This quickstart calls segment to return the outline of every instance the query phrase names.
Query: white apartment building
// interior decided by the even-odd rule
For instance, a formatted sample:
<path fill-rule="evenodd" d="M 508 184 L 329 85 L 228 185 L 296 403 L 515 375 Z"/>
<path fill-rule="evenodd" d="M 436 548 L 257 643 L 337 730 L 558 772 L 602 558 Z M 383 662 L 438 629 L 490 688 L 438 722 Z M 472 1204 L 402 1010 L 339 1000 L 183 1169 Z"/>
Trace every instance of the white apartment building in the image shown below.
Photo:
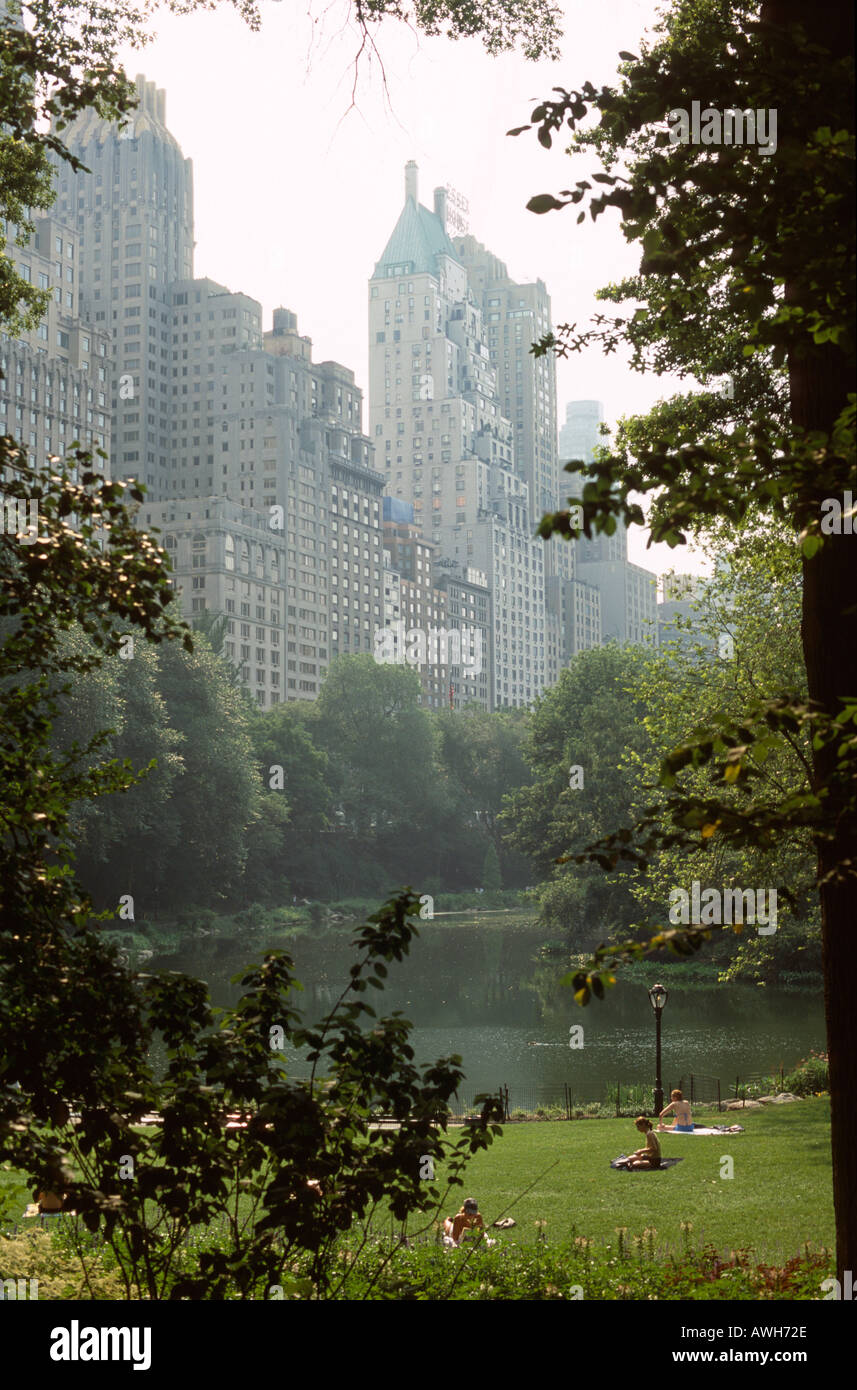
<path fill-rule="evenodd" d="M 528 483 L 515 472 L 513 425 L 502 413 L 484 328 L 482 309 L 471 290 L 466 271 L 446 231 L 446 191 L 435 191 L 434 212 L 419 204 L 416 164 L 406 165 L 405 206 L 370 281 L 370 433 L 391 497 L 413 502 L 416 522 L 447 558 L 485 573 L 493 605 L 492 680 L 491 700 L 494 706 L 529 705 L 546 686 L 544 572 L 544 544 L 534 538 Z"/>

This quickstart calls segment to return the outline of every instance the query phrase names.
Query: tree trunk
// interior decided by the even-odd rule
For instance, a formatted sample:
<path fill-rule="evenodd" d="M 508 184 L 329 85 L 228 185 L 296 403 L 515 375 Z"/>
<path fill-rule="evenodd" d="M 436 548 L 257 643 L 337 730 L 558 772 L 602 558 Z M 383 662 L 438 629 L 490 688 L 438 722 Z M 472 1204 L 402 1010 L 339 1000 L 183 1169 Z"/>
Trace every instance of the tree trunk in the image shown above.
<path fill-rule="evenodd" d="M 842 1285 L 846 1269 L 857 1273 L 857 1012 L 853 1003 L 857 982 L 857 927 L 854 920 L 855 881 L 836 877 L 857 863 L 857 841 L 853 815 L 841 814 L 833 840 L 817 842 L 821 910 L 825 1008 L 830 1075 L 833 1185 L 837 1249 L 837 1275 Z M 857 542 L 852 535 L 826 536 L 822 549 L 803 563 L 802 639 L 810 697 L 832 715 L 840 710 L 843 697 L 857 696 Z M 853 363 L 840 348 L 826 344 L 806 356 L 789 360 L 791 418 L 798 430 L 819 430 L 829 434 L 854 385 Z M 762 6 L 762 20 L 778 25 L 801 22 L 809 38 L 837 56 L 853 51 L 853 6 L 845 1 L 807 4 L 802 0 L 770 0 Z M 849 790 L 834 787 L 836 752 L 829 747 L 813 753 L 814 788 L 827 785 L 832 803 Z M 825 493 L 823 487 L 807 501 L 817 517 Z M 797 297 L 787 284 L 786 300 Z"/>

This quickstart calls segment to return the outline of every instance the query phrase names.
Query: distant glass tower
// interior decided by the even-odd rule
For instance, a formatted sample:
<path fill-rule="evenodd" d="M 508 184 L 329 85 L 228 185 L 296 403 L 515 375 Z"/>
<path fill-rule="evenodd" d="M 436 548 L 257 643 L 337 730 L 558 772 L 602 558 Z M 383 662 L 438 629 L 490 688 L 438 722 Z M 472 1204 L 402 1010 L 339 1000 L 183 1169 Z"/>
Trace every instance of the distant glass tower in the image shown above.
<path fill-rule="evenodd" d="M 566 407 L 566 420 L 560 431 L 559 438 L 559 449 L 561 464 L 574 460 L 589 463 L 593 461 L 595 447 L 600 441 L 599 429 L 604 420 L 604 409 L 601 401 L 591 400 L 576 400 L 568 403 Z"/>
<path fill-rule="evenodd" d="M 596 445 L 601 444 L 600 427 L 604 420 L 604 405 L 598 400 L 576 400 L 568 403 L 566 407 L 566 421 L 560 432 L 560 454 L 561 466 L 570 461 L 593 462 Z M 576 555 L 578 563 L 625 561 L 627 557 L 627 532 L 619 528 L 611 537 L 604 535 L 589 540 L 583 539 L 577 544 Z M 574 477 L 566 474 L 569 478 L 569 493 L 573 495 Z"/>

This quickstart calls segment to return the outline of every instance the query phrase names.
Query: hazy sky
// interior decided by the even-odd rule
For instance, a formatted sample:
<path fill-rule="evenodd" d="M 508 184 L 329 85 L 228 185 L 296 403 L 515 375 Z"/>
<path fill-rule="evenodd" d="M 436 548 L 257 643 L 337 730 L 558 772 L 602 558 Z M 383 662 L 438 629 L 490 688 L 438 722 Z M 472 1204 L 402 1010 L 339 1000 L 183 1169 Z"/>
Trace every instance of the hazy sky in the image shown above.
<path fill-rule="evenodd" d="M 209 14 L 157 17 L 157 38 L 143 49 L 122 54 L 129 74 L 141 72 L 167 91 L 167 123 L 194 165 L 196 253 L 194 271 L 261 300 L 266 328 L 277 304 L 297 312 L 300 331 L 312 338 L 315 360 L 335 359 L 354 370 L 360 387 L 367 389 L 367 283 L 404 203 L 404 163 L 413 157 L 419 165 L 420 201 L 431 207 L 434 186 L 450 183 L 469 200 L 469 230 L 505 262 L 516 280 L 543 278 L 551 295 L 554 323 L 585 322 L 598 308 L 593 291 L 638 267 L 639 249 L 626 243 L 614 212 L 577 226 L 576 210 L 537 216 L 525 210 L 532 194 L 564 188 L 587 173 L 565 154 L 562 141 L 546 152 L 532 135 L 506 136 L 556 84 L 569 88 L 612 81 L 620 48 L 632 51 L 657 8 L 648 0 L 566 0 L 562 61 L 532 64 L 515 54 L 491 59 L 478 40 L 427 39 L 390 20 L 376 34 L 387 84 L 377 58 L 364 53 L 354 89 L 358 35 L 347 23 L 347 4 L 312 0 L 314 19 L 298 0 L 262 0 L 263 30 L 253 35 L 226 3 Z M 558 363 L 559 424 L 571 398 L 602 399 L 608 421 L 643 410 L 673 389 L 668 380 L 633 374 L 621 360 L 594 351 Z M 685 551 L 645 550 L 644 539 L 633 537 L 632 558 L 652 569 L 697 568 Z"/>

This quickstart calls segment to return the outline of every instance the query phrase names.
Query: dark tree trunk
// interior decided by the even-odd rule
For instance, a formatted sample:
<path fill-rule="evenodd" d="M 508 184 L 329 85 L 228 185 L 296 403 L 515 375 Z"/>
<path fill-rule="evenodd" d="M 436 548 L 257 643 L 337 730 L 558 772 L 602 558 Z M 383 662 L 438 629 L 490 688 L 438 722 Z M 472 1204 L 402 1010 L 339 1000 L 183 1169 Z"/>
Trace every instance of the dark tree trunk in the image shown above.
<path fill-rule="evenodd" d="M 842 815 L 833 840 L 818 842 L 825 1004 L 831 1095 L 833 1192 L 836 1219 L 837 1273 L 841 1284 L 846 1270 L 857 1272 L 857 1011 L 854 1000 L 857 983 L 857 885 L 838 876 L 857 865 L 857 841 L 853 816 Z M 853 535 L 825 536 L 823 548 L 803 564 L 802 639 L 810 697 L 832 714 L 838 712 L 844 697 L 857 696 L 857 541 Z M 829 434 L 854 386 L 854 364 L 843 350 L 827 344 L 807 356 L 789 361 L 791 415 L 793 424 L 801 430 L 819 430 Z M 853 4 L 840 1 L 770 0 L 762 6 L 762 18 L 778 25 L 801 22 L 810 38 L 838 57 L 853 50 Z M 829 747 L 814 753 L 814 787 L 829 786 L 835 806 L 835 750 Z M 818 518 L 825 491 L 821 486 L 817 495 L 801 499 Z M 792 286 L 786 285 L 786 300 L 796 298 Z"/>

